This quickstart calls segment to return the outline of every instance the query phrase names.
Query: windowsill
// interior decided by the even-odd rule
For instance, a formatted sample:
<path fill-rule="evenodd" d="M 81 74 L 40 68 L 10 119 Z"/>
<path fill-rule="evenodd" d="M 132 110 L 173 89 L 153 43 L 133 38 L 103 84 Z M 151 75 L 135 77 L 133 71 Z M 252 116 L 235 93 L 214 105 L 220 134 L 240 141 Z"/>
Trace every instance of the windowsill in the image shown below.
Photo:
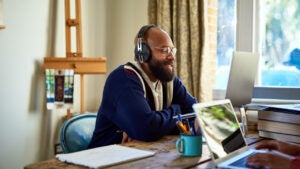
<path fill-rule="evenodd" d="M 251 102 L 255 104 L 300 104 L 300 100 L 295 100 L 279 99 L 264 99 L 256 98 L 252 98 L 252 101 Z"/>

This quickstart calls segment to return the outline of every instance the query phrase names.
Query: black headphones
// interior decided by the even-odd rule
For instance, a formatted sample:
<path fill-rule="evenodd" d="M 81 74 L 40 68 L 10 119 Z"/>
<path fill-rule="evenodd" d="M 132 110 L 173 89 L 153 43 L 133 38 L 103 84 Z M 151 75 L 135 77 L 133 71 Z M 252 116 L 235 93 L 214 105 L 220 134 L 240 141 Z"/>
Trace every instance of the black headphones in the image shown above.
<path fill-rule="evenodd" d="M 155 27 L 154 23 L 149 25 L 146 25 L 141 28 L 138 33 L 137 42 L 135 49 L 135 59 L 140 62 L 146 62 L 150 60 L 151 56 L 151 51 L 149 46 L 144 42 L 143 43 L 143 38 L 145 34 L 151 27 Z"/>

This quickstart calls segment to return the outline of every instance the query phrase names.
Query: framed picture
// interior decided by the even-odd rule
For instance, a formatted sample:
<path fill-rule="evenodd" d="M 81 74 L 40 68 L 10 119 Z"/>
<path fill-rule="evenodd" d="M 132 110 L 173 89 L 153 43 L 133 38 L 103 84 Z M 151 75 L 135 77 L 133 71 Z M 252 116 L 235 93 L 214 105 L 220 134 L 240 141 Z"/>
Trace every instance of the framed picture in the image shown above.
<path fill-rule="evenodd" d="M 4 16 L 3 18 L 3 0 L 0 0 L 0 29 L 4 29 L 5 28 L 3 20 Z"/>

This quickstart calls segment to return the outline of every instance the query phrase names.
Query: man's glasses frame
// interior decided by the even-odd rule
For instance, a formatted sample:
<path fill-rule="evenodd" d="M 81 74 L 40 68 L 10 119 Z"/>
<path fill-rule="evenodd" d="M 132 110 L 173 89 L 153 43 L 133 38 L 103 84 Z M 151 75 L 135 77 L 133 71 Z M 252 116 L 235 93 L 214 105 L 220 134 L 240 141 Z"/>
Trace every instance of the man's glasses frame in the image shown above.
<path fill-rule="evenodd" d="M 166 47 L 156 47 L 154 48 L 160 50 L 163 54 L 168 55 L 172 54 L 171 53 L 172 51 L 172 53 L 175 57 L 177 50 L 177 48 L 176 47 L 172 47 L 172 48 L 168 46 L 164 46 Z"/>

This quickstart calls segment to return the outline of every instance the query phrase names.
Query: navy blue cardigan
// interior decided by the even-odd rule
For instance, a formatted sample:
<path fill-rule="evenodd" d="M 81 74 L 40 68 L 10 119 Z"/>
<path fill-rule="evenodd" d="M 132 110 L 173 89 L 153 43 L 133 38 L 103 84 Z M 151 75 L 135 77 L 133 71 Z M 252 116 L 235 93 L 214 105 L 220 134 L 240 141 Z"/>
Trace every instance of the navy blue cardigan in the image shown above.
<path fill-rule="evenodd" d="M 170 134 L 178 133 L 178 130 L 176 126 L 176 121 L 172 117 L 182 112 L 183 114 L 192 112 L 192 106 L 197 100 L 189 94 L 180 80 L 176 76 L 173 82 L 173 99 L 170 107 L 166 107 L 164 103 L 164 109 L 160 111 L 155 111 L 151 98 L 152 97 L 148 91 L 145 99 L 144 92 L 141 81 L 134 72 L 127 71 L 124 69 L 124 65 L 121 65 L 110 74 L 107 79 L 104 88 L 102 101 L 98 113 L 94 132 L 89 148 L 121 143 L 123 131 L 127 133 L 130 138 L 143 141 L 154 141 L 159 139 L 165 135 Z M 146 91 L 151 89 L 146 87 Z"/>

